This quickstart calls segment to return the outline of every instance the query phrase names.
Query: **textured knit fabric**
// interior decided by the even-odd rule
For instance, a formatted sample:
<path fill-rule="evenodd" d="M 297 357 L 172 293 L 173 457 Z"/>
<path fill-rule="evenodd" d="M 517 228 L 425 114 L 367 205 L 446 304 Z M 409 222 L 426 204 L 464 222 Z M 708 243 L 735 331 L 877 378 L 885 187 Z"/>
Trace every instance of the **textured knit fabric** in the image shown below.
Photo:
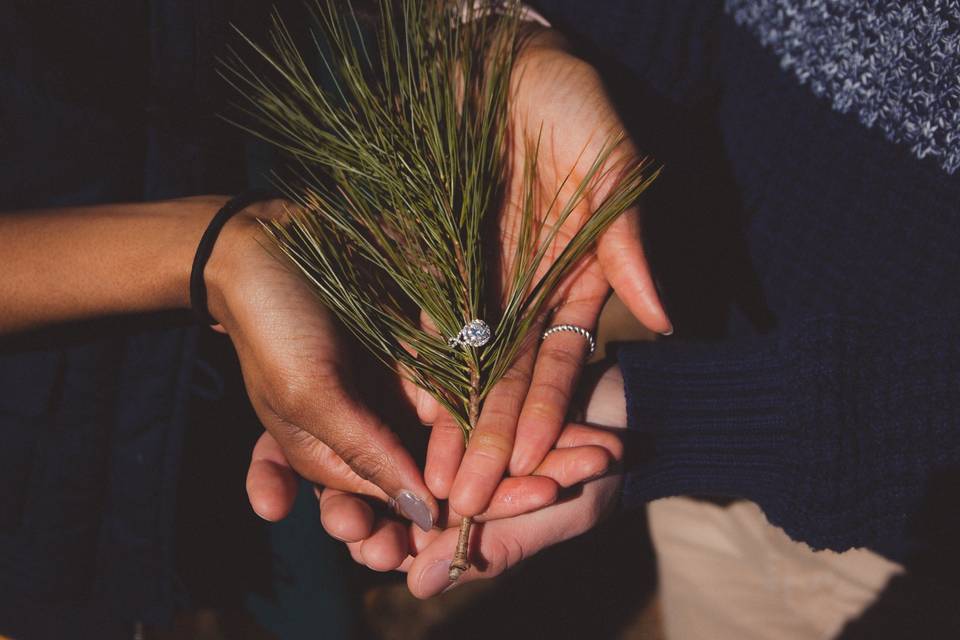
<path fill-rule="evenodd" d="M 938 527 L 948 527 L 960 478 L 960 183 L 954 160 L 960 152 L 956 98 L 958 89 L 957 2 L 717 1 L 652 0 L 608 2 L 601 11 L 570 0 L 538 4 L 554 23 L 616 65 L 652 96 L 680 108 L 701 110 L 715 125 L 730 186 L 744 219 L 743 240 L 770 322 L 751 325 L 736 320 L 750 315 L 731 308 L 726 340 L 700 344 L 678 338 L 624 347 L 619 355 L 627 386 L 629 427 L 646 435 L 640 462 L 629 472 L 624 495 L 627 505 L 676 494 L 742 497 L 758 502 L 773 523 L 816 548 L 871 547 L 900 560 L 917 551 Z"/>
<path fill-rule="evenodd" d="M 759 40 L 778 55 L 782 66 L 819 96 L 829 100 L 840 113 L 854 113 L 864 126 L 880 128 L 892 142 L 907 144 L 918 157 L 935 156 L 949 174 L 960 168 L 960 4 L 953 0 L 932 0 L 911 2 L 811 0 L 726 0 L 727 11 L 739 24 L 755 33 Z"/>

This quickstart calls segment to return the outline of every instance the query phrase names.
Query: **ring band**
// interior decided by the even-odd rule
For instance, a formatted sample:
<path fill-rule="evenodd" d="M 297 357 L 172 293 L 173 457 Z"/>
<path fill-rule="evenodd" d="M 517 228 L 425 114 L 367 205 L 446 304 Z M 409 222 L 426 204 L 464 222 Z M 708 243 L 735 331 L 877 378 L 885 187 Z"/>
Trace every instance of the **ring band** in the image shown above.
<path fill-rule="evenodd" d="M 560 332 L 567 331 L 575 333 L 581 336 L 587 340 L 589 345 L 589 350 L 588 357 L 592 355 L 596 349 L 596 341 L 592 333 L 588 330 L 580 326 L 569 324 L 555 325 L 547 329 L 542 335 L 540 340 L 544 340 L 551 335 Z"/>

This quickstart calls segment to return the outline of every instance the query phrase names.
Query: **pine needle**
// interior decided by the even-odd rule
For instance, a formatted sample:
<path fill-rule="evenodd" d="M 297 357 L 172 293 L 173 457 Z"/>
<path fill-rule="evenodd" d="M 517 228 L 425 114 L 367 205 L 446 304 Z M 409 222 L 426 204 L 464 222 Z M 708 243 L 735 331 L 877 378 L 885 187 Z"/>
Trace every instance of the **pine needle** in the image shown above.
<path fill-rule="evenodd" d="M 374 355 L 430 393 L 455 417 L 468 438 L 484 398 L 514 363 L 561 281 L 594 246 L 598 237 L 651 184 L 658 171 L 650 160 L 613 168 L 606 166 L 621 138 L 611 139 L 567 197 L 556 196 L 546 204 L 536 197 L 538 140 L 529 140 L 524 167 L 511 167 L 508 150 L 510 73 L 524 40 L 517 2 L 505 2 L 496 16 L 483 16 L 443 0 L 379 0 L 380 19 L 373 28 L 366 27 L 351 4 L 312 0 L 312 41 L 305 46 L 297 42 L 279 15 L 273 14 L 268 45 L 261 45 L 240 34 L 249 51 L 266 63 L 267 72 L 259 72 L 235 50 L 222 66 L 222 76 L 237 90 L 245 120 L 236 124 L 283 150 L 291 166 L 276 182 L 295 205 L 285 220 L 263 223 L 270 237 L 323 302 Z M 497 225 L 510 175 L 513 170 L 523 171 L 523 194 L 514 255 L 491 261 L 489 247 L 500 239 Z M 618 183 L 554 258 L 550 251 L 563 224 L 607 171 L 619 171 Z M 448 341 L 473 319 L 484 319 L 494 331 L 491 341 L 482 347 L 451 347 Z M 421 327 L 421 310 L 440 335 Z"/>

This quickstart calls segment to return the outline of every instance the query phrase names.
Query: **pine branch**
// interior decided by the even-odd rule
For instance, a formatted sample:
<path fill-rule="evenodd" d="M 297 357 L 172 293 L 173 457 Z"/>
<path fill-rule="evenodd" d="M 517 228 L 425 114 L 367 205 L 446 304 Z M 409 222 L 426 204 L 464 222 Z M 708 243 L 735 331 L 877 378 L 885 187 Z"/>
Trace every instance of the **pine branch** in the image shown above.
<path fill-rule="evenodd" d="M 246 120 L 237 124 L 282 150 L 291 162 L 278 184 L 294 204 L 285 220 L 264 223 L 270 237 L 325 304 L 375 356 L 429 392 L 455 417 L 468 439 L 486 396 L 513 364 L 562 280 L 593 247 L 597 238 L 654 180 L 658 172 L 650 160 L 619 167 L 607 167 L 620 139 L 611 139 L 576 185 L 570 175 L 549 203 L 535 198 L 539 141 L 529 141 L 522 173 L 523 188 L 513 256 L 503 256 L 508 269 L 502 284 L 490 282 L 497 273 L 486 251 L 501 210 L 511 171 L 508 149 L 510 72 L 524 43 L 517 2 L 507 2 L 498 16 L 461 15 L 461 3 L 438 0 L 379 0 L 380 20 L 372 29 L 364 25 L 351 4 L 312 0 L 312 41 L 303 51 L 279 16 L 273 15 L 268 47 L 241 36 L 251 52 L 265 61 L 268 73 L 260 74 L 235 51 L 222 66 L 222 75 L 241 97 L 237 107 Z M 591 191 L 611 171 L 618 171 L 617 185 L 554 257 L 550 255 L 562 227 Z M 493 338 L 482 347 L 452 346 L 449 342 L 473 319 L 485 319 L 493 328 Z M 422 310 L 441 335 L 429 332 L 419 325 Z M 493 284 L 502 286 L 499 304 L 490 303 Z"/>

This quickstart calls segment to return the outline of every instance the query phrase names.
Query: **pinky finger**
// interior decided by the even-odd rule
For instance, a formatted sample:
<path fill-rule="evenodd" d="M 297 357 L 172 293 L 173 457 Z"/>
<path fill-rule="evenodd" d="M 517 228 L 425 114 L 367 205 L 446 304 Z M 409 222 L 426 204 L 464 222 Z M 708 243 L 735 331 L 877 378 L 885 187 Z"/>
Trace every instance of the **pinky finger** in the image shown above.
<path fill-rule="evenodd" d="M 550 452 L 545 459 L 534 472 L 534 474 L 548 477 L 562 487 L 566 488 L 598 477 L 606 473 L 610 466 L 611 456 L 604 447 L 593 445 L 556 449 Z"/>

